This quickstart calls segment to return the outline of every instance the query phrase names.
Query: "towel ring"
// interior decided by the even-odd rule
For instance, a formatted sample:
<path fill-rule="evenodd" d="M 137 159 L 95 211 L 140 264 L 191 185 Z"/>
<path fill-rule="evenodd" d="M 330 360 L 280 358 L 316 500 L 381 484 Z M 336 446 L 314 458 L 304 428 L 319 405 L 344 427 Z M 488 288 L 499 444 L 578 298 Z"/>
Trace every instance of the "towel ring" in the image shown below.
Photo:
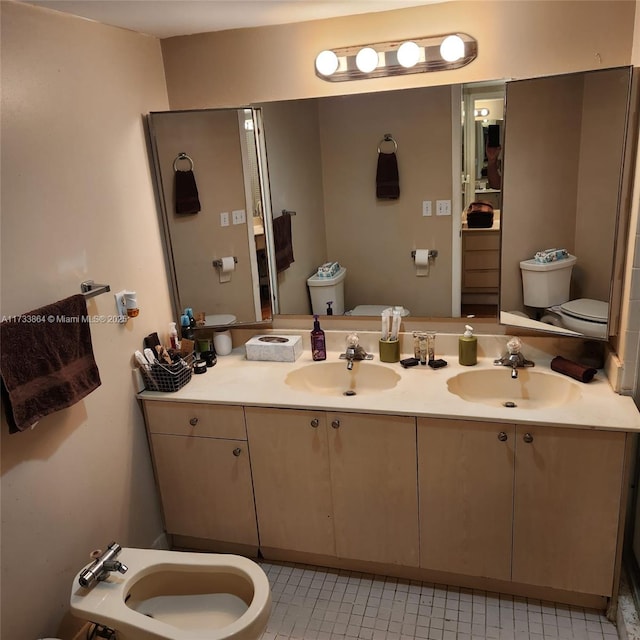
<path fill-rule="evenodd" d="M 381 147 L 385 142 L 389 142 L 393 143 L 394 147 L 393 153 L 397 152 L 398 147 L 397 143 L 391 134 L 384 134 L 384 135 L 383 139 L 379 142 L 377 149 L 378 153 L 392 153 L 390 152 L 382 152 Z"/>
<path fill-rule="evenodd" d="M 187 160 L 190 164 L 190 169 L 192 172 L 194 168 L 194 164 L 192 158 L 185 153 L 181 151 L 175 159 L 173 163 L 173 169 L 175 173 L 178 169 L 177 168 L 177 163 L 181 160 Z"/>

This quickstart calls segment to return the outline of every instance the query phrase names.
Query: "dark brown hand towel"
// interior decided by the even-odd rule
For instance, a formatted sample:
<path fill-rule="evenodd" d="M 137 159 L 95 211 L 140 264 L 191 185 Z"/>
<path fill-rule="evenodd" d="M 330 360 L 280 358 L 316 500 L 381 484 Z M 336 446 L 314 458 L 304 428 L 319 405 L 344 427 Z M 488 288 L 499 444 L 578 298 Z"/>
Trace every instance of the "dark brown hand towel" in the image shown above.
<path fill-rule="evenodd" d="M 591 381 L 597 372 L 596 368 L 592 368 L 572 361 L 560 356 L 556 356 L 551 362 L 551 369 L 557 372 L 571 377 L 586 384 Z"/>
<path fill-rule="evenodd" d="M 93 352 L 85 299 L 83 295 L 79 294 L 22 315 L 0 324 L 0 373 L 2 378 L 5 408 L 11 433 L 27 429 L 45 416 L 76 403 L 98 387 L 101 383 Z"/>
<path fill-rule="evenodd" d="M 285 271 L 294 261 L 292 245 L 291 216 L 287 214 L 283 214 L 273 220 L 274 245 L 276 256 L 276 268 L 277 272 Z"/>
<path fill-rule="evenodd" d="M 397 158 L 395 153 L 385 153 L 379 152 L 378 155 L 376 179 L 376 197 L 379 199 L 398 199 L 400 194 L 398 166 L 397 163 Z"/>
<path fill-rule="evenodd" d="M 198 191 L 193 170 L 184 171 L 180 170 L 175 170 L 175 208 L 176 214 L 194 214 L 199 212 L 201 208 Z"/>

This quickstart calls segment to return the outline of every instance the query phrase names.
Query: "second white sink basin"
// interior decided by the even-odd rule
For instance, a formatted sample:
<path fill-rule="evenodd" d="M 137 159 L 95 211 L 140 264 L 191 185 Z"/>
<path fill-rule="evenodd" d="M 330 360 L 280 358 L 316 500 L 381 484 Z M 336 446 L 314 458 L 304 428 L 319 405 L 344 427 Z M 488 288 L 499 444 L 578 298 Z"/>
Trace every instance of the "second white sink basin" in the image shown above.
<path fill-rule="evenodd" d="M 402 377 L 398 373 L 386 367 L 364 361 L 356 361 L 351 371 L 347 370 L 347 362 L 343 360 L 338 362 L 324 362 L 311 364 L 290 372 L 285 379 L 286 384 L 297 390 L 326 395 L 345 395 L 349 396 L 375 393 L 394 388 Z"/>
<path fill-rule="evenodd" d="M 539 409 L 564 405 L 580 399 L 581 391 L 577 383 L 565 378 L 544 372 L 530 369 L 518 369 L 518 379 L 512 379 L 510 369 L 505 366 L 491 370 L 476 370 L 460 373 L 447 381 L 448 390 L 464 400 L 491 406 L 515 407 L 527 409 Z"/>

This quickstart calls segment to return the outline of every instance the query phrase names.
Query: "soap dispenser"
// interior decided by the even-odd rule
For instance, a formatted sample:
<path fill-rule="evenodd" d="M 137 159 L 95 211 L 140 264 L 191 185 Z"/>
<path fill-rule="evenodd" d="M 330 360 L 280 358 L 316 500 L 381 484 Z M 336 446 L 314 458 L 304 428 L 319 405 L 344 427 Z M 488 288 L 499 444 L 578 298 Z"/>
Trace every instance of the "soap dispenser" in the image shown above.
<path fill-rule="evenodd" d="M 318 315 L 314 315 L 314 326 L 311 332 L 311 339 L 312 359 L 315 361 L 321 361 L 326 360 L 326 349 L 325 334 L 320 325 Z"/>
<path fill-rule="evenodd" d="M 459 365 L 470 366 L 477 364 L 477 337 L 473 335 L 473 328 L 469 325 L 465 325 L 465 332 L 459 339 Z"/>

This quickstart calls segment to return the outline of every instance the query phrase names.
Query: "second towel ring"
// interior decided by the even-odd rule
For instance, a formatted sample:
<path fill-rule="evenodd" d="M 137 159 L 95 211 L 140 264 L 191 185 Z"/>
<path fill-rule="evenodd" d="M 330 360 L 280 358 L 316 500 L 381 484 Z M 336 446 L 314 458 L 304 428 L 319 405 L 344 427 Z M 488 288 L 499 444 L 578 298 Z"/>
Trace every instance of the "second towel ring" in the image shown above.
<path fill-rule="evenodd" d="M 190 169 L 192 172 L 194 168 L 194 164 L 192 158 L 185 153 L 181 151 L 175 159 L 173 163 L 173 169 L 175 173 L 178 169 L 177 168 L 177 163 L 181 160 L 187 160 L 190 164 Z"/>
<path fill-rule="evenodd" d="M 392 135 L 387 133 L 386 135 L 385 133 L 383 139 L 379 142 L 377 150 L 379 154 L 382 153 L 392 153 L 390 152 L 382 152 L 381 147 L 385 142 L 389 142 L 393 143 L 394 147 L 393 153 L 397 152 L 398 148 L 397 142 L 395 140 Z"/>

